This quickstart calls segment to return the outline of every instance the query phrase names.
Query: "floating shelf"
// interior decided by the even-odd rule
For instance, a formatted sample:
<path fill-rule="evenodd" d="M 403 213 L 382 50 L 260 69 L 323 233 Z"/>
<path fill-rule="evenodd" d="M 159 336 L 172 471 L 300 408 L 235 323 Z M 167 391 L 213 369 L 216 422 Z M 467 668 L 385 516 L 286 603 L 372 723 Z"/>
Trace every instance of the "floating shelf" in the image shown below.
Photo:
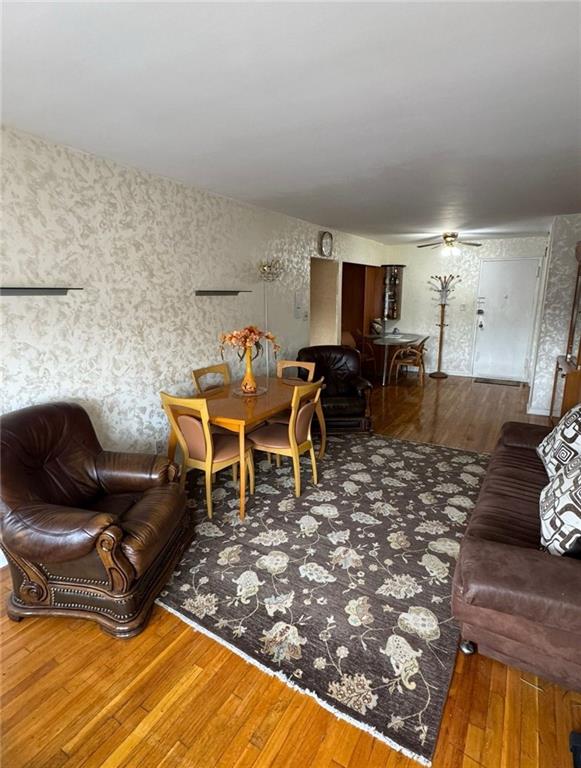
<path fill-rule="evenodd" d="M 241 293 L 249 293 L 253 291 L 249 290 L 242 290 L 214 289 L 199 289 L 195 291 L 195 296 L 236 296 Z"/>
<path fill-rule="evenodd" d="M 80 291 L 84 288 L 70 287 L 47 287 L 38 286 L 34 287 L 0 287 L 0 296 L 64 296 L 70 291 Z"/>

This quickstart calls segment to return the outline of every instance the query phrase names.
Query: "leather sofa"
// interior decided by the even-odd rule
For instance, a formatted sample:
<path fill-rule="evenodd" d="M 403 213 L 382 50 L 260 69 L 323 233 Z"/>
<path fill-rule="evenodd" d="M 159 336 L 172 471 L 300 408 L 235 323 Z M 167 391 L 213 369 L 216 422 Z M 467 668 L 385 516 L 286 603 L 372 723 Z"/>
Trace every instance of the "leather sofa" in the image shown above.
<path fill-rule="evenodd" d="M 549 479 L 535 449 L 551 428 L 510 422 L 505 424 L 489 465 L 478 500 L 461 545 L 454 578 L 452 602 L 453 615 L 461 623 L 462 649 L 471 653 L 476 647 L 480 653 L 573 689 L 581 690 L 581 560 L 556 556 L 540 550 L 539 496 Z"/>
<path fill-rule="evenodd" d="M 328 432 L 342 432 L 369 431 L 371 427 L 370 404 L 371 383 L 361 376 L 361 364 L 359 351 L 347 345 L 321 345 L 302 348 L 298 354 L 298 361 L 315 362 L 315 381 L 324 376 L 324 387 L 321 394 L 321 402 Z M 299 370 L 299 375 L 306 380 L 306 372 Z M 313 427 L 317 426 L 315 421 Z"/>
<path fill-rule="evenodd" d="M 13 588 L 8 600 L 8 614 L 13 620 L 42 615 L 88 618 L 97 621 L 105 631 L 122 638 L 135 635 L 145 627 L 154 600 L 190 539 L 191 527 L 184 494 L 174 481 L 176 466 L 163 456 L 103 451 L 87 414 L 78 404 L 54 403 L 26 408 L 6 414 L 0 419 L 1 441 L 0 489 L 1 511 L 0 542 L 9 562 Z"/>

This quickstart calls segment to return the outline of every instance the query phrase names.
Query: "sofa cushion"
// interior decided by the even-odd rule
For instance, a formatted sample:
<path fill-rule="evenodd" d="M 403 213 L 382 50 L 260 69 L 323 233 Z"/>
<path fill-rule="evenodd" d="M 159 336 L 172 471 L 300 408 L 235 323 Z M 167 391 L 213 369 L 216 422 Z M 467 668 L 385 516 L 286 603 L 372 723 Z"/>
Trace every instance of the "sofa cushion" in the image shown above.
<path fill-rule="evenodd" d="M 476 507 L 473 512 L 467 530 L 468 534 L 491 541 L 496 541 L 523 547 L 538 548 L 540 544 L 539 501 L 541 492 L 548 479 L 542 463 L 534 449 L 517 448 L 505 445 L 502 438 L 489 464 Z"/>
<path fill-rule="evenodd" d="M 184 506 L 179 502 L 183 494 L 177 484 L 172 483 L 162 487 L 151 488 L 144 493 L 140 500 L 121 516 L 118 523 L 125 535 L 121 542 L 121 548 L 139 576 L 143 575 L 149 566 L 158 556 L 175 533 L 176 527 L 181 521 L 181 512 Z"/>
<path fill-rule="evenodd" d="M 366 403 L 363 398 L 353 397 L 339 396 L 328 398 L 323 395 L 321 399 L 324 415 L 332 417 L 359 417 L 365 415 Z"/>
<path fill-rule="evenodd" d="M 454 616 L 463 621 L 465 617 L 462 605 L 487 609 L 514 616 L 521 616 L 531 621 L 566 632 L 581 633 L 581 611 L 579 605 L 579 596 L 581 592 L 581 567 L 577 561 L 567 558 L 555 558 L 544 552 L 493 541 L 486 541 L 467 535 L 463 539 L 454 579 Z M 469 620 L 478 623 L 473 614 Z"/>
<path fill-rule="evenodd" d="M 551 428 L 546 426 L 519 422 L 506 422 L 502 427 L 500 443 L 510 447 L 531 449 L 535 450 L 544 438 L 551 432 Z"/>
<path fill-rule="evenodd" d="M 549 553 L 556 555 L 568 555 L 581 558 L 581 455 L 570 461 L 559 471 L 555 475 L 543 490 L 540 497 L 541 537 L 542 544 Z"/>
<path fill-rule="evenodd" d="M 548 475 L 551 479 L 558 472 L 570 461 L 581 454 L 581 404 L 575 406 L 566 413 L 554 429 L 542 440 L 537 449 L 539 455 L 544 464 Z"/>

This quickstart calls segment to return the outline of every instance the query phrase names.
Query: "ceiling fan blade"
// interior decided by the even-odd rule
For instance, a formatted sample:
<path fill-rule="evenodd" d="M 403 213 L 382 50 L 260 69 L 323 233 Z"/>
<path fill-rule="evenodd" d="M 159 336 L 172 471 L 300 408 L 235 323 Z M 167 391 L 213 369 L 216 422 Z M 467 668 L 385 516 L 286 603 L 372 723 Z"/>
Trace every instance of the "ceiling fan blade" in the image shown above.
<path fill-rule="evenodd" d="M 481 247 L 482 245 L 482 243 L 478 243 L 463 241 L 459 240 L 458 243 L 458 244 L 463 245 L 477 247 Z"/>
<path fill-rule="evenodd" d="M 428 243 L 417 245 L 418 248 L 433 247 L 440 245 L 442 244 L 439 242 L 431 242 L 429 243 Z"/>

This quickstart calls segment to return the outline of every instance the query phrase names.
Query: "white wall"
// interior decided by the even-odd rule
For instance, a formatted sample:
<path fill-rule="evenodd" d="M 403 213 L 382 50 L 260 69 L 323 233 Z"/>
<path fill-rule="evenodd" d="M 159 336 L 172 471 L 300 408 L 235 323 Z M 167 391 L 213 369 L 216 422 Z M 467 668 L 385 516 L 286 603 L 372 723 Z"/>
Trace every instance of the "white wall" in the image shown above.
<path fill-rule="evenodd" d="M 481 260 L 499 258 L 543 258 L 547 242 L 545 237 L 527 237 L 483 240 L 480 248 L 460 247 L 458 256 L 445 255 L 442 249 L 419 249 L 415 246 L 390 246 L 387 262 L 404 264 L 402 315 L 400 320 L 391 323 L 390 327 L 397 327 L 402 331 L 431 336 L 428 343 L 426 361 L 428 370 L 434 370 L 436 365 L 439 313 L 439 307 L 428 284 L 430 276 L 436 274 L 460 274 L 462 281 L 454 292 L 446 312 L 445 340 L 443 354 L 443 370 L 452 375 L 471 376 L 476 312 L 476 304 Z"/>
<path fill-rule="evenodd" d="M 208 193 L 8 129 L 2 136 L 3 217 L 1 270 L 3 285 L 70 285 L 84 288 L 65 297 L 2 297 L 2 411 L 60 399 L 75 400 L 87 407 L 105 448 L 151 450 L 165 437 L 167 427 L 159 403 L 159 390 L 191 394 L 190 369 L 218 361 L 218 334 L 250 322 L 263 325 L 263 287 L 255 270 L 258 260 L 280 256 L 286 268 L 280 282 L 269 285 L 269 324 L 289 357 L 309 341 L 309 261 L 317 252 L 318 237 L 322 227 Z M 334 259 L 380 264 L 385 261 L 385 245 L 335 231 Z M 195 288 L 239 288 L 253 290 L 237 297 L 194 297 Z M 235 376 L 242 371 L 235 357 L 231 356 Z M 296 312 L 295 298 L 306 313 Z"/>
<path fill-rule="evenodd" d="M 311 293 L 310 300 L 310 345 L 335 344 L 340 343 L 339 332 L 339 314 L 340 264 L 335 261 L 314 257 L 311 261 L 310 286 Z"/>
<path fill-rule="evenodd" d="M 529 402 L 529 412 L 537 414 L 549 414 L 550 404 L 557 355 L 565 354 L 575 288 L 575 277 L 577 273 L 577 263 L 575 257 L 575 245 L 581 238 L 581 214 L 555 217 L 552 225 L 548 251 L 548 264 L 546 272 L 546 286 L 542 308 L 534 377 Z"/>

